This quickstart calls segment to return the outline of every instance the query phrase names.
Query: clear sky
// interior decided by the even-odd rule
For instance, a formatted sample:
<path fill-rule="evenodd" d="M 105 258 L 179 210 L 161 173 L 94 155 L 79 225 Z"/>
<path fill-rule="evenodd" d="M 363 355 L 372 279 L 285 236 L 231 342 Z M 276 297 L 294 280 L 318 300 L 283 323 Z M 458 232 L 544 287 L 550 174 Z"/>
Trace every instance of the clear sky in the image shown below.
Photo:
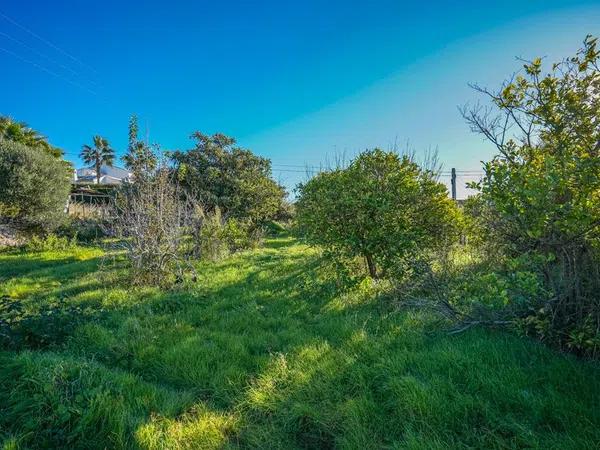
<path fill-rule="evenodd" d="M 493 150 L 477 136 L 470 134 L 456 107 L 477 99 L 466 83 L 476 82 L 493 87 L 521 67 L 515 57 L 545 56 L 552 61 L 574 53 L 587 33 L 600 35 L 600 1 L 555 0 L 455 1 L 203 1 L 97 1 L 79 0 L 34 1 L 0 0 L 0 113 L 28 123 L 66 151 L 66 157 L 79 166 L 78 151 L 95 133 L 107 137 L 121 156 L 126 148 L 128 117 L 135 112 L 150 140 L 170 149 L 191 147 L 189 136 L 195 130 L 226 133 L 237 138 L 239 144 L 273 160 L 274 176 L 290 188 L 305 177 L 303 165 L 317 165 L 342 153 L 351 155 L 365 148 L 410 145 L 417 153 L 436 147 L 446 169 L 479 170 L 481 160 L 490 159 Z"/>

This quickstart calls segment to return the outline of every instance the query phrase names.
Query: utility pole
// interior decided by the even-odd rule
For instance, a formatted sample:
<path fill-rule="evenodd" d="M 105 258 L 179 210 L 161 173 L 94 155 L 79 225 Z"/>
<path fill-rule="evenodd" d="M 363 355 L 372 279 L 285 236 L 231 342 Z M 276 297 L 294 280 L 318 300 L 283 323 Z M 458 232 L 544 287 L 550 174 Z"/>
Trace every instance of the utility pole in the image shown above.
<path fill-rule="evenodd" d="M 453 168 L 451 170 L 451 188 L 452 198 L 455 202 L 457 198 L 456 191 L 456 170 L 457 169 Z"/>

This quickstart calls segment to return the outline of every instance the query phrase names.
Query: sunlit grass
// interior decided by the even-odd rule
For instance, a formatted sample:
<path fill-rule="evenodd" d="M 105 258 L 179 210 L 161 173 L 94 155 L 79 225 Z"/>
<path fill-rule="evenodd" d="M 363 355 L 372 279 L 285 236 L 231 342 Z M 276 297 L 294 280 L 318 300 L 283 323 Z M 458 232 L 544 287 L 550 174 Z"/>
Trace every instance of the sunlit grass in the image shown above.
<path fill-rule="evenodd" d="M 557 353 L 540 344 L 499 331 L 473 330 L 449 337 L 425 314 L 397 311 L 389 301 L 376 295 L 382 286 L 366 282 L 342 292 L 322 270 L 317 253 L 287 237 L 268 241 L 264 249 L 238 254 L 219 263 L 198 263 L 199 281 L 166 292 L 155 288 L 130 288 L 122 262 L 101 265 L 101 250 L 76 248 L 70 253 L 0 253 L 0 294 L 31 303 L 32 311 L 49 298 L 62 298 L 100 311 L 79 325 L 68 338 L 36 351 L 5 351 L 0 354 L 0 433 L 5 448 L 371 448 L 595 448 L 600 439 L 600 367 Z"/>

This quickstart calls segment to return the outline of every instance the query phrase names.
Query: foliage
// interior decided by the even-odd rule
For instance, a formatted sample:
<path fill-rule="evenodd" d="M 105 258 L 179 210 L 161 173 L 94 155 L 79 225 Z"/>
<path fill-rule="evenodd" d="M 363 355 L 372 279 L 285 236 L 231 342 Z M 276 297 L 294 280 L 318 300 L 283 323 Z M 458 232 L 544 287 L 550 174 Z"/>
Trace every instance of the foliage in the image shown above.
<path fill-rule="evenodd" d="M 96 218 L 75 218 L 71 217 L 66 224 L 57 229 L 56 233 L 60 236 L 81 243 L 90 243 L 109 236 L 111 227 L 110 220 L 103 220 Z"/>
<path fill-rule="evenodd" d="M 5 349 L 46 348 L 64 343 L 65 339 L 73 334 L 74 330 L 85 322 L 89 322 L 92 317 L 97 320 L 101 311 L 69 302 L 66 298 L 53 298 L 45 299 L 44 303 L 33 310 L 31 310 L 27 302 L 20 299 L 5 296 L 0 298 L 0 347 Z"/>
<path fill-rule="evenodd" d="M 371 277 L 388 276 L 394 271 L 398 274 L 401 265 L 417 255 L 442 247 L 457 237 L 456 224 L 459 214 L 453 202 L 448 199 L 445 186 L 436 180 L 433 172 L 421 168 L 409 157 L 376 149 L 361 153 L 347 168 L 321 173 L 299 187 L 299 198 L 296 204 L 297 221 L 300 233 L 310 242 L 325 247 L 328 251 L 342 255 L 360 256 L 365 259 Z"/>
<path fill-rule="evenodd" d="M 157 166 L 158 162 L 156 154 L 157 148 L 153 149 L 150 145 L 138 139 L 138 120 L 136 115 L 132 115 L 129 122 L 128 145 L 128 153 L 122 157 L 126 168 L 132 171 L 134 178 L 138 179 L 153 173 Z"/>
<path fill-rule="evenodd" d="M 292 225 L 288 222 L 271 221 L 266 224 L 264 228 L 265 234 L 272 237 L 276 237 L 283 234 L 287 233 Z"/>
<path fill-rule="evenodd" d="M 0 353 L 0 362 L 3 368 L 0 374 L 0 381 L 5 388 L 0 395 L 2 414 L 0 418 L 0 429 L 32 430 L 32 433 L 10 438 L 17 448 L 136 448 L 131 433 L 149 418 L 148 410 L 173 411 L 171 398 L 178 398 L 177 394 L 168 390 L 154 387 L 129 374 L 110 371 L 91 360 L 85 361 L 73 357 L 67 358 L 48 353 L 22 352 L 17 355 Z M 19 391 L 17 396 L 7 394 Z"/>
<path fill-rule="evenodd" d="M 191 238 L 191 247 L 190 251 L 192 255 L 206 260 L 217 261 L 230 254 L 238 251 L 257 247 L 259 243 L 262 234 L 260 229 L 255 229 L 247 223 L 242 222 L 234 218 L 225 219 L 222 215 L 219 207 L 216 207 L 214 211 L 206 213 L 203 207 L 196 205 L 194 209 L 194 213 L 193 218 L 190 224 Z"/>
<path fill-rule="evenodd" d="M 596 39 L 588 36 L 583 47 L 574 57 L 554 65 L 546 75 L 542 73 L 542 60 L 538 58 L 524 64 L 524 73 L 505 83 L 498 92 L 477 88 L 491 99 L 493 108 L 476 107 L 462 112 L 473 129 L 482 134 L 495 145 L 500 154 L 484 165 L 485 177 L 474 186 L 480 190 L 479 222 L 485 229 L 484 233 L 502 253 L 510 257 L 528 254 L 541 263 L 539 269 L 554 297 L 540 312 L 553 331 L 554 341 L 561 345 L 571 346 L 571 333 L 585 324 L 593 324 L 589 342 L 600 341 L 600 273 L 598 269 L 600 260 L 600 129 L 597 125 L 600 120 L 600 72 L 598 64 L 600 56 Z M 581 351 L 592 354 L 600 352 L 600 348 L 595 343 Z"/>
<path fill-rule="evenodd" d="M 48 230 L 56 228 L 66 217 L 64 211 L 68 198 L 70 189 L 71 167 L 67 162 L 60 160 L 51 155 L 15 142 L 0 139 L 0 213 L 23 222 L 28 226 Z"/>
<path fill-rule="evenodd" d="M 600 437 L 600 366 L 556 352 L 536 342 L 499 331 L 475 329 L 453 337 L 439 331 L 426 313 L 401 311 L 373 295 L 380 284 L 367 279 L 353 290 L 338 291 L 334 274 L 324 274 L 317 251 L 288 238 L 269 239 L 261 249 L 236 254 L 217 263 L 200 263 L 198 283 L 167 291 L 154 287 L 131 289 L 126 268 L 121 264 L 104 265 L 99 272 L 95 259 L 77 259 L 75 253 L 46 254 L 0 253 L 0 294 L 9 293 L 12 299 L 37 299 L 40 303 L 53 298 L 66 298 L 62 306 L 100 307 L 105 310 L 106 319 L 82 321 L 58 345 L 33 351 L 0 352 L 0 441 L 18 442 L 21 448 L 291 448 L 540 448 L 569 449 L 594 448 Z"/>
<path fill-rule="evenodd" d="M 151 176 L 136 180 L 136 184 L 123 188 L 123 196 L 117 204 L 114 226 L 114 234 L 121 239 L 121 243 L 131 264 L 133 282 L 140 285 L 148 284 L 166 286 L 183 280 L 185 273 L 193 269 L 185 259 L 182 250 L 187 220 L 188 211 L 186 203 L 181 200 L 181 193 L 169 170 L 161 165 Z"/>
<path fill-rule="evenodd" d="M 288 200 L 284 199 L 281 205 L 279 210 L 274 218 L 274 221 L 284 224 L 291 224 L 295 217 L 295 204 Z"/>
<path fill-rule="evenodd" d="M 98 135 L 93 137 L 93 146 L 87 145 L 88 144 L 83 145 L 80 155 L 85 164 L 91 164 L 95 167 L 97 184 L 100 184 L 101 173 L 100 173 L 102 165 L 112 166 L 114 160 L 115 154 L 108 141 L 108 140 Z"/>
<path fill-rule="evenodd" d="M 249 150 L 235 146 L 235 139 L 219 134 L 210 136 L 197 132 L 191 136 L 196 140 L 195 148 L 185 151 L 176 151 L 171 154 L 179 179 L 184 187 L 210 212 L 219 207 L 223 215 L 250 222 L 253 226 L 258 227 L 275 217 L 282 207 L 282 202 L 285 195 L 284 189 L 271 179 L 271 164 L 268 159 L 257 156 Z"/>
<path fill-rule="evenodd" d="M 75 247 L 77 241 L 74 235 L 71 239 L 65 236 L 58 236 L 55 234 L 51 233 L 43 237 L 35 235 L 30 238 L 26 245 L 26 250 L 32 252 L 59 251 L 64 251 L 69 250 Z"/>
<path fill-rule="evenodd" d="M 41 135 L 36 131 L 31 128 L 24 122 L 18 122 L 7 116 L 0 116 L 0 139 L 3 139 L 19 143 L 29 147 L 42 150 L 50 155 L 60 159 L 63 155 L 62 150 L 48 143 L 47 138 Z"/>

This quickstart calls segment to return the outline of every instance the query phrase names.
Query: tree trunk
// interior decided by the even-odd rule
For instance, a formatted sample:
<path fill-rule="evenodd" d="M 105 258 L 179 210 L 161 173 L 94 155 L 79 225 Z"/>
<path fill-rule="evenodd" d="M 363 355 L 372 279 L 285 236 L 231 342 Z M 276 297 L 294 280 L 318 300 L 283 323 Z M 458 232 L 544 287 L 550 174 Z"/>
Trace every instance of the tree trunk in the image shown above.
<path fill-rule="evenodd" d="M 379 277 L 378 276 L 375 263 L 371 254 L 366 254 L 365 257 L 367 263 L 368 271 L 369 269 L 369 274 L 373 279 L 377 279 Z"/>
<path fill-rule="evenodd" d="M 96 173 L 97 183 L 99 186 L 100 182 L 100 167 L 101 169 L 100 159 L 96 159 Z"/>

